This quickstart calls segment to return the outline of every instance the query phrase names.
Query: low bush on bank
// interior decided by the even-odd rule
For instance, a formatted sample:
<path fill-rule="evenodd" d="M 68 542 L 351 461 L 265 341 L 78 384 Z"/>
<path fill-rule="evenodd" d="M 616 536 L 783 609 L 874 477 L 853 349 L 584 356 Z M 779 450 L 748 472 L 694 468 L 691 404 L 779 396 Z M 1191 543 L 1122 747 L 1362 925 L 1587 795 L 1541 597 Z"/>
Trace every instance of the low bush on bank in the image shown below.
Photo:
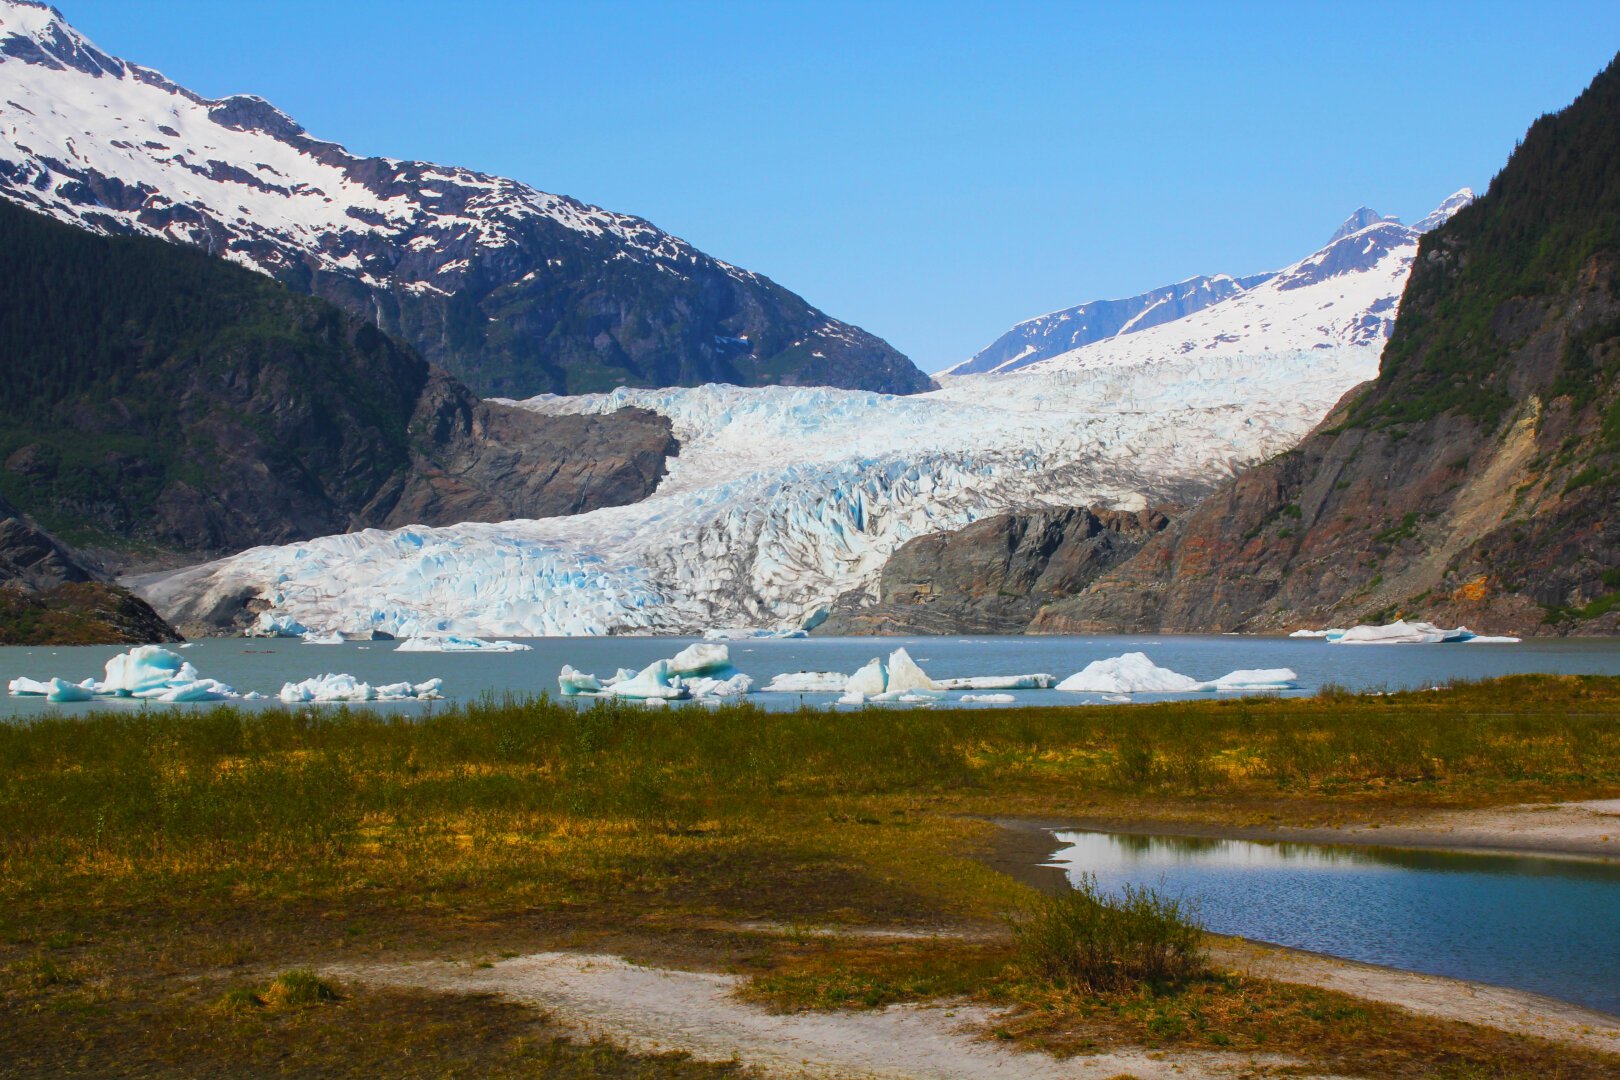
<path fill-rule="evenodd" d="M 1039 898 L 1011 924 L 1020 964 L 1026 975 L 1056 987 L 1091 992 L 1112 992 L 1149 984 L 1159 986 L 1183 982 L 1207 973 L 1208 958 L 1197 917 L 1183 902 L 1147 887 L 1126 885 L 1118 898 L 1102 894 L 1094 876 L 1086 875 L 1069 891 Z"/>

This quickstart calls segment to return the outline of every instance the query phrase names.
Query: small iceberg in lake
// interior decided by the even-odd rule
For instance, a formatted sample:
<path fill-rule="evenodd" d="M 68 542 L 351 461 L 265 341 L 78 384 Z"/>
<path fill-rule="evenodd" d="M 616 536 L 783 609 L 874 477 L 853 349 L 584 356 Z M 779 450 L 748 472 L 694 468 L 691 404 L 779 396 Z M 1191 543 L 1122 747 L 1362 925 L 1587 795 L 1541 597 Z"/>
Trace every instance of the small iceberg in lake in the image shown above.
<path fill-rule="evenodd" d="M 1421 621 L 1398 620 L 1386 625 L 1359 625 L 1340 632 L 1328 631 L 1323 634 L 1330 643 L 1343 644 L 1439 644 L 1462 643 L 1501 644 L 1520 642 L 1518 637 L 1477 635 L 1464 626 L 1449 630 Z"/>
<path fill-rule="evenodd" d="M 324 634 L 311 631 L 300 635 L 303 644 L 318 645 L 341 645 L 346 642 L 341 632 L 334 631 Z"/>
<path fill-rule="evenodd" d="M 672 658 L 659 660 L 638 671 L 623 668 L 613 677 L 604 680 L 565 664 L 559 675 L 559 691 L 565 697 L 583 696 L 615 697 L 646 702 L 693 698 L 703 701 L 742 696 L 752 692 L 753 681 L 750 676 L 736 671 L 730 660 L 728 647 L 723 644 L 692 644 Z"/>
<path fill-rule="evenodd" d="M 1238 670 L 1213 680 L 1201 681 L 1156 664 L 1144 653 L 1132 652 L 1116 657 L 1094 661 L 1056 686 L 1058 691 L 1113 695 L 1209 692 L 1216 691 L 1248 692 L 1299 688 L 1297 672 L 1287 668 Z"/>
<path fill-rule="evenodd" d="M 969 693 L 961 696 L 958 700 L 964 703 L 999 704 L 1008 704 L 1016 702 L 1016 697 L 1011 694 L 995 693 L 975 694 Z"/>
<path fill-rule="evenodd" d="M 842 693 L 851 676 L 838 672 L 802 672 L 778 674 L 767 685 L 762 688 L 762 692 L 800 693 Z"/>
<path fill-rule="evenodd" d="M 296 704 L 319 703 L 372 702 L 420 700 L 436 700 L 442 698 L 442 678 L 433 678 L 421 683 L 400 682 L 373 686 L 351 675 L 329 673 L 295 683 L 289 682 L 283 685 L 278 696 L 282 702 Z"/>
<path fill-rule="evenodd" d="M 508 640 L 490 641 L 476 637 L 452 635 L 425 635 L 403 639 L 394 649 L 399 652 L 467 653 L 512 653 L 532 650 L 532 645 Z"/>
<path fill-rule="evenodd" d="M 43 681 L 20 677 L 11 680 L 7 689 L 14 696 L 41 696 L 52 702 L 83 702 L 99 697 L 131 698 L 170 703 L 210 702 L 241 697 L 232 687 L 215 680 L 203 678 L 194 666 L 175 653 L 156 645 L 145 645 L 115 656 L 105 663 L 103 680 L 86 679 L 76 684 L 58 677 Z"/>
<path fill-rule="evenodd" d="M 999 676 L 984 676 L 938 679 L 934 680 L 935 687 L 944 690 L 1002 690 L 1025 689 L 1051 689 L 1057 681 L 1053 675 L 1041 673 L 1034 674 Z"/>
<path fill-rule="evenodd" d="M 745 628 L 712 628 L 703 632 L 704 641 L 730 642 L 758 640 L 795 639 L 808 637 L 808 632 L 802 629 L 784 629 L 780 630 Z"/>

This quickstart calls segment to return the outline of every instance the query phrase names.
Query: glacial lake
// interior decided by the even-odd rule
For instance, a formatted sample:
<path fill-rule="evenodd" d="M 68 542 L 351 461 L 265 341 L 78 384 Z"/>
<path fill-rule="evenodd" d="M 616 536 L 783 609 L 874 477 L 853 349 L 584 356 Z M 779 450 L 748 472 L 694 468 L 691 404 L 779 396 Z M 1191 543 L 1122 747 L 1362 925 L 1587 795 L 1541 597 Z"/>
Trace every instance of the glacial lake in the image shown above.
<path fill-rule="evenodd" d="M 806 670 L 850 672 L 902 645 L 933 678 L 1046 672 L 1063 679 L 1093 661 L 1140 650 L 1160 665 L 1204 681 L 1238 669 L 1289 667 L 1297 671 L 1303 695 L 1331 682 L 1357 690 L 1419 688 L 1456 678 L 1479 678 L 1529 672 L 1620 675 L 1620 639 L 1550 639 L 1511 644 L 1345 646 L 1316 640 L 1241 636 L 1050 636 L 784 639 L 729 642 L 733 663 L 763 686 L 776 674 Z M 275 695 L 283 683 L 327 673 L 348 673 L 373 684 L 443 678 L 447 698 L 465 700 L 485 694 L 557 692 L 557 675 L 563 664 L 605 676 L 622 667 L 637 668 L 680 651 L 694 638 L 599 637 L 532 639 L 530 652 L 495 654 L 395 652 L 395 641 L 310 645 L 295 639 L 203 639 L 180 651 L 202 674 L 246 691 Z M 106 660 L 124 649 L 110 647 L 0 648 L 0 680 L 101 677 Z M 2 715 L 26 715 L 46 711 L 84 711 L 94 707 L 140 707 L 139 703 L 110 701 L 61 705 L 0 695 Z M 796 708 L 801 704 L 834 707 L 835 694 L 755 694 L 748 700 L 767 708 Z M 1102 701 L 1100 695 L 1036 691 L 1012 691 L 1016 704 L 1087 704 Z M 1213 695 L 1141 695 L 1136 702 Z M 427 704 L 406 703 L 381 707 L 420 712 Z"/>
<path fill-rule="evenodd" d="M 1527 990 L 1620 1016 L 1620 865 L 1606 862 L 1386 848 L 1238 841 L 1059 831 L 1054 838 L 1066 846 L 1050 860 L 1074 882 L 1082 872 L 1093 874 L 1104 893 L 1117 894 L 1123 885 L 1149 886 L 1193 902 L 1204 925 L 1212 931 L 1401 969 Z"/>

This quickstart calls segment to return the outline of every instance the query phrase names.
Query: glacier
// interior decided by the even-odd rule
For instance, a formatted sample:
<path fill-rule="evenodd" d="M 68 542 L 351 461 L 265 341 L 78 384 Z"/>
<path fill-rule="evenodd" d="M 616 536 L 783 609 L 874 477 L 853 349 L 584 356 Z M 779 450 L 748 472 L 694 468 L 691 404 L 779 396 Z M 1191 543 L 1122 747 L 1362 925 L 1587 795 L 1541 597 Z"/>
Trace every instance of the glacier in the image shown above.
<path fill-rule="evenodd" d="M 813 624 L 837 596 L 852 588 L 873 588 L 887 556 L 913 536 L 953 529 L 1008 510 L 1085 504 L 1137 508 L 1158 499 L 1194 499 L 1234 471 L 1293 446 L 1350 387 L 1377 374 L 1378 346 L 1157 359 L 1156 361 L 956 378 L 940 390 L 908 397 L 816 387 L 626 389 L 572 397 L 543 396 L 512 404 L 546 413 L 605 413 L 633 405 L 669 416 L 682 449 L 655 493 L 639 503 L 560 518 L 363 531 L 247 551 L 215 562 L 131 583 L 170 619 L 193 623 L 244 591 L 268 603 L 258 626 L 350 635 L 528 637 L 638 633 L 699 635 L 718 625 L 792 631 Z"/>

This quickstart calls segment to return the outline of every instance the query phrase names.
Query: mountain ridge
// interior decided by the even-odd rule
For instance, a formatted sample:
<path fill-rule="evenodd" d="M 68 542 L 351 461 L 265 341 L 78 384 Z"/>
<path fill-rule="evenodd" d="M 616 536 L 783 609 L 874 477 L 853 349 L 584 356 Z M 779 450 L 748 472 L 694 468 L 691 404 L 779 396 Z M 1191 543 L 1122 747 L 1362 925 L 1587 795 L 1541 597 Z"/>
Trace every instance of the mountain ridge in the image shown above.
<path fill-rule="evenodd" d="M 35 0 L 2 0 L 0 9 L 0 196 L 96 232 L 144 234 L 198 247 L 330 301 L 400 338 L 481 394 L 513 396 L 720 381 L 747 385 L 812 384 L 907 393 L 928 389 L 932 380 L 881 339 L 828 316 L 772 280 L 712 258 L 645 221 L 476 171 L 401 159 L 352 155 L 337 143 L 311 137 L 295 120 L 254 94 L 207 100 L 153 70 L 112 57 L 73 30 L 57 10 Z"/>

